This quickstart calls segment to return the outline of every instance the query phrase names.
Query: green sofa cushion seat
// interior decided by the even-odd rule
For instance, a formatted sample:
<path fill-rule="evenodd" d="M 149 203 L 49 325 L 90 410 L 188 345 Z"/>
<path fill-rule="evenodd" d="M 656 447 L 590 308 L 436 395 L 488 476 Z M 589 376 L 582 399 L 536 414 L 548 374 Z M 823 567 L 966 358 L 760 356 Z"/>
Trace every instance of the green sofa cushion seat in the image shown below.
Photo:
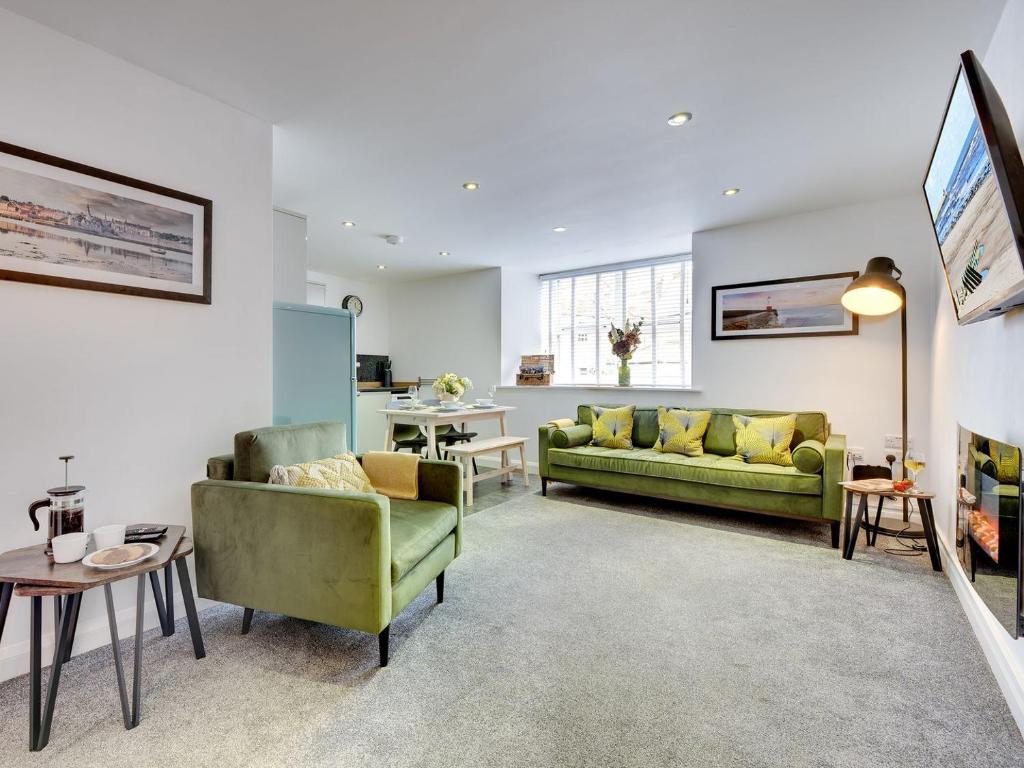
<path fill-rule="evenodd" d="M 448 503 L 432 501 L 391 499 L 390 504 L 391 557 L 391 579 L 393 585 L 409 572 L 456 528 L 458 517 L 457 509 Z"/>
<path fill-rule="evenodd" d="M 792 466 L 787 467 L 763 464 L 747 464 L 740 460 L 711 454 L 695 457 L 659 452 L 652 449 L 610 449 L 591 446 L 582 446 L 568 449 L 549 448 L 548 455 L 549 464 L 582 469 L 678 480 L 709 485 L 793 494 L 821 496 L 822 492 L 822 475 L 805 473 Z"/>

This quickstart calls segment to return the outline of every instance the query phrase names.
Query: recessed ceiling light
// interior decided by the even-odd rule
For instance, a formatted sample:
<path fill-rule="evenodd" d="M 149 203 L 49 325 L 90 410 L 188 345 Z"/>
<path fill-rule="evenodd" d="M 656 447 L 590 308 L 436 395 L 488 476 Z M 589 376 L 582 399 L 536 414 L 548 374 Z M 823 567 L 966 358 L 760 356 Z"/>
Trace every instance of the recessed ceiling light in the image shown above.
<path fill-rule="evenodd" d="M 552 231 L 556 233 L 561 233 L 567 231 L 567 227 L 563 226 L 555 226 L 557 227 L 553 227 Z"/>
<path fill-rule="evenodd" d="M 687 112 L 679 112 L 672 115 L 666 120 L 667 124 L 673 127 L 678 127 L 684 125 L 691 120 L 693 116 L 692 113 Z"/>
<path fill-rule="evenodd" d="M 439 256 L 444 257 L 446 257 L 450 255 L 451 254 L 447 251 L 440 251 L 439 254 Z"/>
<path fill-rule="evenodd" d="M 342 222 L 342 226 L 346 228 L 353 228 L 356 226 L 354 222 L 346 220 Z"/>
<path fill-rule="evenodd" d="M 479 184 L 473 181 L 469 181 L 462 184 L 464 190 L 473 191 L 479 189 Z"/>
<path fill-rule="evenodd" d="M 722 191 L 722 195 L 729 197 L 735 196 L 741 192 L 740 188 L 728 188 Z"/>
<path fill-rule="evenodd" d="M 381 264 L 377 266 L 377 268 L 378 270 L 383 271 L 387 269 L 387 266 L 383 264 Z"/>

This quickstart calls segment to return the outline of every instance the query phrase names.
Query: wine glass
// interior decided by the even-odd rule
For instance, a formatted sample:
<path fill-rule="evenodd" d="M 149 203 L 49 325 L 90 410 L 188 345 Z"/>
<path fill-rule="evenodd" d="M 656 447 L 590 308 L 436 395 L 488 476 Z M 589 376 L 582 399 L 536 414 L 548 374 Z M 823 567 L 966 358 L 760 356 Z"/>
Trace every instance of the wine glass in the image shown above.
<path fill-rule="evenodd" d="M 493 384 L 488 388 L 488 396 L 492 401 L 496 398 L 497 385 Z"/>
<path fill-rule="evenodd" d="M 415 405 L 419 403 L 419 389 L 417 385 L 412 385 L 408 387 L 407 392 L 412 405 Z"/>
<path fill-rule="evenodd" d="M 911 474 L 911 479 L 913 483 L 912 491 L 917 492 L 921 491 L 917 483 L 920 474 L 925 468 L 927 463 L 925 455 L 920 450 L 911 449 L 906 454 L 904 460 L 904 466 Z"/>

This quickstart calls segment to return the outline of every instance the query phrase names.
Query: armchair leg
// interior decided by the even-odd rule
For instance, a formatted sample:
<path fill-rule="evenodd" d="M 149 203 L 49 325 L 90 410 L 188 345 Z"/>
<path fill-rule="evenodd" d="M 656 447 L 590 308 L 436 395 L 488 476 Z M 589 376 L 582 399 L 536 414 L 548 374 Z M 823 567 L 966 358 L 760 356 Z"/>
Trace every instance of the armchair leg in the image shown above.
<path fill-rule="evenodd" d="M 378 636 L 380 659 L 380 665 L 382 668 L 388 666 L 389 654 L 389 636 L 390 624 L 378 634 Z"/>
<path fill-rule="evenodd" d="M 542 496 L 547 496 L 547 482 L 548 482 L 546 477 L 541 477 Z"/>
<path fill-rule="evenodd" d="M 241 634 L 245 635 L 249 633 L 254 613 L 254 609 L 250 608 L 245 608 L 244 611 Z"/>
<path fill-rule="evenodd" d="M 444 570 L 436 578 L 436 585 L 437 603 L 440 604 L 444 602 Z"/>
<path fill-rule="evenodd" d="M 831 534 L 831 544 L 832 548 L 837 549 L 839 548 L 840 529 L 840 521 L 830 522 Z"/>

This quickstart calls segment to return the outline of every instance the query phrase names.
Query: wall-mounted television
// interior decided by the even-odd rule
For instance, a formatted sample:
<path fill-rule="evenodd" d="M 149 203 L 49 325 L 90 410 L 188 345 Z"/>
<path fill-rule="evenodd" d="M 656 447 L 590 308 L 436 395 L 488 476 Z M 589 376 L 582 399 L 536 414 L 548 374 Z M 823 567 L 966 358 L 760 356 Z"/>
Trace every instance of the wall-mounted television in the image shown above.
<path fill-rule="evenodd" d="M 924 192 L 958 322 L 964 324 L 986 319 L 1024 305 L 1024 164 L 1004 105 L 973 51 L 961 53 L 961 63 L 948 102 L 923 185 Z"/>

